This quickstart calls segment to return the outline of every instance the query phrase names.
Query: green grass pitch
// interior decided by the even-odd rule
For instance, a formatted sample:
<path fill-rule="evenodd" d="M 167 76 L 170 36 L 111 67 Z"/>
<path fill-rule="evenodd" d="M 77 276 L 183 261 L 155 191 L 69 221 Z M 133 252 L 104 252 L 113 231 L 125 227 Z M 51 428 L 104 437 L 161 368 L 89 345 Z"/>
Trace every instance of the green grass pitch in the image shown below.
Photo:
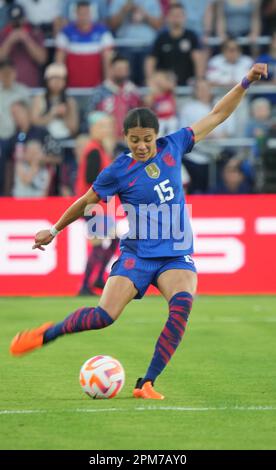
<path fill-rule="evenodd" d="M 276 297 L 200 297 L 196 299 L 186 335 L 177 352 L 156 384 L 156 389 L 166 395 L 165 401 L 134 400 L 132 390 L 137 377 L 143 375 L 151 358 L 155 342 L 167 317 L 167 306 L 162 298 L 146 298 L 141 301 L 133 301 L 114 325 L 102 331 L 88 332 L 64 337 L 40 350 L 20 358 L 12 358 L 8 352 L 9 342 L 18 330 L 35 326 L 47 320 L 59 321 L 66 315 L 80 306 L 95 304 L 95 298 L 34 298 L 0 299 L 1 318 L 0 449 L 131 449 L 135 450 L 244 449 L 276 449 Z M 78 382 L 79 369 L 85 360 L 97 354 L 111 355 L 121 361 L 126 371 L 126 384 L 118 397 L 110 400 L 92 400 L 82 392 Z"/>

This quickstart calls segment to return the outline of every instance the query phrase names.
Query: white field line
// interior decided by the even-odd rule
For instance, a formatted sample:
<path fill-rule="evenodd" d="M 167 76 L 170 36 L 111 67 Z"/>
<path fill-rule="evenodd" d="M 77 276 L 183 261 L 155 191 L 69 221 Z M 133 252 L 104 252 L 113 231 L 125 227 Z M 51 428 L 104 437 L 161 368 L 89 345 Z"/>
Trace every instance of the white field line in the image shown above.
<path fill-rule="evenodd" d="M 91 413 L 114 412 L 127 412 L 162 411 L 191 412 L 225 411 L 276 411 L 276 406 L 251 406 L 207 407 L 193 407 L 153 406 L 149 406 L 145 407 L 141 406 L 140 407 L 128 408 L 92 408 L 82 409 L 52 410 L 41 409 L 33 410 L 0 410 L 0 415 L 27 414 L 50 414 L 59 412 L 70 413 Z"/>

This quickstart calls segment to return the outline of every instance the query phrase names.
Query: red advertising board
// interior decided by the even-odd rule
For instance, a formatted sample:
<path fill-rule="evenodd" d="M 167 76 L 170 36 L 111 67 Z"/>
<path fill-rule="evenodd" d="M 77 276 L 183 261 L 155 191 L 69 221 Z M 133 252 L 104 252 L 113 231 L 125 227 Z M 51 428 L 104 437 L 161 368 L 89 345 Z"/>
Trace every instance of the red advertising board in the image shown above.
<path fill-rule="evenodd" d="M 195 259 L 199 274 L 199 293 L 206 294 L 276 294 L 276 195 L 253 195 L 251 196 L 194 196 L 189 198 L 192 210 L 192 221 L 195 237 Z M 88 245 L 85 230 L 85 221 L 77 220 L 66 229 L 47 247 L 45 252 L 31 249 L 34 235 L 38 230 L 49 227 L 55 222 L 72 201 L 72 198 L 55 198 L 24 200 L 8 198 L 1 198 L 0 211 L 0 295 L 75 295 L 79 290 L 88 250 Z"/>

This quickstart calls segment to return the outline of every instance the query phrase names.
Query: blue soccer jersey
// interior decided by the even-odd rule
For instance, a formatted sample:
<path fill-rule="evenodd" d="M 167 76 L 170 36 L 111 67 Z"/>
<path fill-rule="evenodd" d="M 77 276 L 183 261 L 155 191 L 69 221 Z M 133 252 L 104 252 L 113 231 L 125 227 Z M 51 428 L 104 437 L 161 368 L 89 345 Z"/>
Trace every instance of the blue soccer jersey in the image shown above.
<path fill-rule="evenodd" d="M 136 161 L 131 155 L 130 151 L 125 152 L 99 174 L 92 187 L 101 199 L 105 201 L 117 193 L 128 215 L 129 231 L 121 240 L 121 251 L 128 251 L 136 253 L 139 257 L 148 258 L 169 257 L 193 254 L 193 240 L 191 227 L 186 206 L 181 176 L 182 156 L 191 151 L 194 144 L 194 137 L 192 129 L 184 128 L 165 137 L 157 139 L 157 154 L 145 162 Z"/>

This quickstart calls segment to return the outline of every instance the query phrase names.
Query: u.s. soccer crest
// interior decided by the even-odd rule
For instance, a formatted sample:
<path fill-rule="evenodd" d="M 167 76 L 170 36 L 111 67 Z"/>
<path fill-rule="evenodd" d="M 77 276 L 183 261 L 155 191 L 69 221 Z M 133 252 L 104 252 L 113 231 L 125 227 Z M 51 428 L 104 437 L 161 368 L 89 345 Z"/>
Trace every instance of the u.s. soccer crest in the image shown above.
<path fill-rule="evenodd" d="M 160 170 L 156 163 L 151 163 L 145 167 L 145 169 L 147 173 L 150 178 L 156 179 L 158 178 L 160 174 Z"/>

